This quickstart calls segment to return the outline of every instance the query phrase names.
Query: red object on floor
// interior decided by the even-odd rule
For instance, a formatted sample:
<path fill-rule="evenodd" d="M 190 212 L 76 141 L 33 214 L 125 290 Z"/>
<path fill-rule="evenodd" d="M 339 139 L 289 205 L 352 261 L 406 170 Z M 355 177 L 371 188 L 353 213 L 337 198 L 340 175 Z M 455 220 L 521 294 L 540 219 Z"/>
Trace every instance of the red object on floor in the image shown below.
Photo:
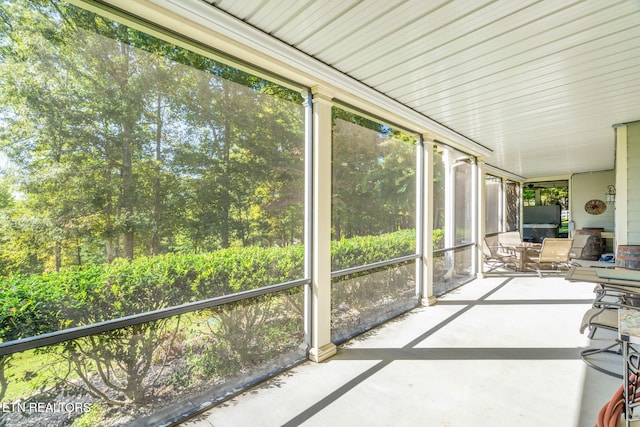
<path fill-rule="evenodd" d="M 597 422 L 595 427 L 618 427 L 621 416 L 624 414 L 625 403 L 624 398 L 624 384 L 615 392 L 611 400 L 605 404 L 599 412 Z M 630 375 L 629 381 L 634 384 L 629 386 L 631 391 L 636 390 L 636 397 L 640 397 L 640 393 L 637 388 L 637 384 L 635 375 Z"/>

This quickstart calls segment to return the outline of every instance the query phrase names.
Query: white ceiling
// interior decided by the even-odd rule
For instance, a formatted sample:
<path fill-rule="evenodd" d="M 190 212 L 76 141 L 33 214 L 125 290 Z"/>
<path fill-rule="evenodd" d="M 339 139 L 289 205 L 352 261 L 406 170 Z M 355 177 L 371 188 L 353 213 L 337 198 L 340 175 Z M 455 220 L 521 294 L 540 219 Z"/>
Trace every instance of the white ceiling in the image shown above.
<path fill-rule="evenodd" d="M 640 120 L 640 0 L 607 1 L 533 0 L 479 0 L 207 0 L 211 5 L 237 18 L 492 150 L 488 164 L 527 178 L 614 169 L 614 124 Z"/>

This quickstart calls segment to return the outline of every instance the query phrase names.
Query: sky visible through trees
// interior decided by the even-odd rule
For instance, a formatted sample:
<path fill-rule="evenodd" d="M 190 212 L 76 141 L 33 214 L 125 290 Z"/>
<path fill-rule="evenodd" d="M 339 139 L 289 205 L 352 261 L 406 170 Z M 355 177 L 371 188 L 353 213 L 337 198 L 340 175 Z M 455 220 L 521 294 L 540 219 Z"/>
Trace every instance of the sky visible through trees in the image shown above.
<path fill-rule="evenodd" d="M 0 275 L 39 273 L 74 266 L 169 253 L 202 253 L 235 246 L 284 246 L 302 242 L 304 221 L 304 110 L 301 92 L 289 89 L 60 1 L 3 1 L 0 19 L 0 191 Z M 415 227 L 415 141 L 383 126 L 344 112 L 333 127 L 339 141 L 334 152 L 334 238 L 381 233 Z"/>

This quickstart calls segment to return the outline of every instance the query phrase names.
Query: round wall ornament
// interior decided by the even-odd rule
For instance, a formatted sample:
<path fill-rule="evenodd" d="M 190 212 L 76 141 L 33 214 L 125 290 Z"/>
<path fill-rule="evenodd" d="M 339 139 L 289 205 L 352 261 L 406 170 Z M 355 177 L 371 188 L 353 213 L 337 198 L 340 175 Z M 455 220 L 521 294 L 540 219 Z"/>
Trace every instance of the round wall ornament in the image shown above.
<path fill-rule="evenodd" d="M 606 211 L 606 205 L 604 201 L 596 199 L 591 199 L 593 200 L 590 200 L 586 203 L 584 208 L 586 212 L 592 215 L 599 215 Z"/>

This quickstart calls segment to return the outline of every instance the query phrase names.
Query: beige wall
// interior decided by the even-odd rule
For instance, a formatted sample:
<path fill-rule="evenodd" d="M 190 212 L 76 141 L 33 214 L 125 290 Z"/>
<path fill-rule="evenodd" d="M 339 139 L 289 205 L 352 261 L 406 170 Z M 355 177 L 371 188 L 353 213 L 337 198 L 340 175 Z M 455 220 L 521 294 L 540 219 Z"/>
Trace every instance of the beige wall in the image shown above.
<path fill-rule="evenodd" d="M 576 174 L 572 175 L 570 189 L 571 218 L 574 222 L 576 231 L 583 228 L 604 228 L 606 231 L 613 232 L 615 228 L 615 205 L 607 205 L 605 211 L 599 215 L 594 215 L 590 214 L 585 211 L 585 204 L 589 201 L 594 199 L 605 201 L 605 195 L 608 185 L 615 185 L 615 170 L 604 171 Z M 607 240 L 607 251 L 612 253 L 614 244 L 611 238 Z"/>
<path fill-rule="evenodd" d="M 584 207 L 587 202 L 593 199 L 605 201 L 605 195 L 608 185 L 615 185 L 615 172 L 612 170 L 608 171 L 593 172 L 572 175 L 570 196 L 571 202 L 571 210 L 572 218 L 575 223 L 576 229 L 588 227 L 600 227 L 610 231 L 614 231 L 614 223 L 615 205 L 607 205 L 606 211 L 599 215 L 592 215 L 586 212 Z"/>

